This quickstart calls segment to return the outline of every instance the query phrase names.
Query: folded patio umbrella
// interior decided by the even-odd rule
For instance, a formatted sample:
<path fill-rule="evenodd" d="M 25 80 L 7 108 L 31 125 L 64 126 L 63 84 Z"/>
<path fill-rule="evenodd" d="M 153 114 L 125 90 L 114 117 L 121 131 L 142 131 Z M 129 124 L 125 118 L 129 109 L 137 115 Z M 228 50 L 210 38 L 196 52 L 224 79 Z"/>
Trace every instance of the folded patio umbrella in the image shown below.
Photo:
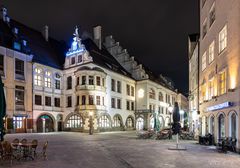
<path fill-rule="evenodd" d="M 0 136 L 0 140 L 3 141 L 3 139 L 5 132 L 4 126 L 4 122 L 3 118 L 5 117 L 6 113 L 6 103 L 4 91 L 4 84 L 3 86 L 1 75 L 0 77 L 0 134 L 1 132 Z"/>

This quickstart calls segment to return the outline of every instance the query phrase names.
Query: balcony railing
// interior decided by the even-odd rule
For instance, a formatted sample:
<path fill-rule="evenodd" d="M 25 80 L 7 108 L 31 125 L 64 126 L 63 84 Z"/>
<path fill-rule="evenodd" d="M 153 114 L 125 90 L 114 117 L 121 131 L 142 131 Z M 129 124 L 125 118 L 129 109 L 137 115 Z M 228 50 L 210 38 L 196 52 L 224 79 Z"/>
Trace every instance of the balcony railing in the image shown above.
<path fill-rule="evenodd" d="M 105 93 L 106 89 L 104 86 L 92 85 L 77 85 L 76 88 L 77 91 L 84 90 L 93 90 L 104 91 Z"/>

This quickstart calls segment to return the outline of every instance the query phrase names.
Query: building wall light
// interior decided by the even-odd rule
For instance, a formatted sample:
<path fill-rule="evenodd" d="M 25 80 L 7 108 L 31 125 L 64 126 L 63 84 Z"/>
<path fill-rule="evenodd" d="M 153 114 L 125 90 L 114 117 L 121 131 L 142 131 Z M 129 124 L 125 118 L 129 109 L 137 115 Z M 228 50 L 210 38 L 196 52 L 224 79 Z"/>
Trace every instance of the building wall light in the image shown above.
<path fill-rule="evenodd" d="M 144 90 L 143 89 L 139 89 L 138 92 L 138 98 L 143 98 L 144 96 Z"/>

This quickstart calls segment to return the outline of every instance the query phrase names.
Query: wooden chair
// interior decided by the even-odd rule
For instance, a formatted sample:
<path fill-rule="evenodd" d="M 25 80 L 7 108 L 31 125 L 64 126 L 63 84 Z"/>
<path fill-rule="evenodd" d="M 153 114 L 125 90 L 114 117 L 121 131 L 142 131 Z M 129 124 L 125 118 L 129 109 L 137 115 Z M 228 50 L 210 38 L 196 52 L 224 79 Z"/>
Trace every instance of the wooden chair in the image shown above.
<path fill-rule="evenodd" d="M 36 152 L 38 144 L 38 140 L 34 139 L 32 142 L 32 148 L 33 156 L 36 157 L 37 153 Z"/>
<path fill-rule="evenodd" d="M 10 160 L 11 165 L 12 165 L 14 154 L 13 156 L 13 152 L 11 144 L 7 141 L 6 140 L 3 144 L 3 151 L 4 149 L 3 158 L 2 156 L 3 160 Z"/>
<path fill-rule="evenodd" d="M 47 153 L 46 152 L 48 144 L 48 141 L 46 141 L 43 146 L 42 153 L 42 155 L 45 161 L 47 158 Z"/>
<path fill-rule="evenodd" d="M 19 143 L 19 138 L 18 140 L 17 138 L 13 140 L 12 143 Z"/>
<path fill-rule="evenodd" d="M 23 139 L 19 142 L 23 144 L 26 143 L 27 143 L 27 139 Z"/>

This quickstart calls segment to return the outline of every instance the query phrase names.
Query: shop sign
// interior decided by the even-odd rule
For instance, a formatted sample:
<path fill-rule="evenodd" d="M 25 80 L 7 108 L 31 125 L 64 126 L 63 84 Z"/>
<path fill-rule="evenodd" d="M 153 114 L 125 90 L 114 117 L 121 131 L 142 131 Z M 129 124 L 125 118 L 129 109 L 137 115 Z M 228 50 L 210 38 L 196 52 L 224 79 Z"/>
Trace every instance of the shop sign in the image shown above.
<path fill-rule="evenodd" d="M 212 106 L 211 106 L 207 108 L 207 111 L 212 111 L 226 108 L 233 106 L 233 103 L 231 102 L 225 102 L 220 104 Z"/>

